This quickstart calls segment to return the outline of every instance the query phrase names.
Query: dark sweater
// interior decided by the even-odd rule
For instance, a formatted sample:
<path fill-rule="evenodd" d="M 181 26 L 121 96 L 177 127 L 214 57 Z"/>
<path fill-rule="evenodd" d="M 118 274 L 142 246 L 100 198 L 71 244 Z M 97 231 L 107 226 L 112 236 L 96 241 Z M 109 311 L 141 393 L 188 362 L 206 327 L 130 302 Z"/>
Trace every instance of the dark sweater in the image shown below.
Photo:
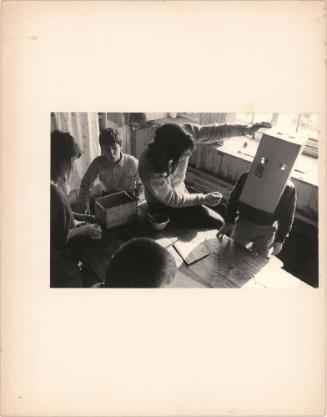
<path fill-rule="evenodd" d="M 63 247 L 67 241 L 69 229 L 73 226 L 73 216 L 69 201 L 66 195 L 59 186 L 55 186 L 51 183 L 51 210 L 50 214 L 51 222 L 50 238 L 51 248 L 58 249 Z"/>
<path fill-rule="evenodd" d="M 252 222 L 258 225 L 268 225 L 273 224 L 276 220 L 278 223 L 278 228 L 276 234 L 276 242 L 283 242 L 288 236 L 293 224 L 296 205 L 296 191 L 293 183 L 289 180 L 281 196 L 274 213 L 269 213 L 252 207 L 239 201 L 240 196 L 249 173 L 244 173 L 239 179 L 231 193 L 229 201 L 226 209 L 225 218 L 226 223 L 234 223 L 238 214 L 240 220 L 244 220 Z"/>

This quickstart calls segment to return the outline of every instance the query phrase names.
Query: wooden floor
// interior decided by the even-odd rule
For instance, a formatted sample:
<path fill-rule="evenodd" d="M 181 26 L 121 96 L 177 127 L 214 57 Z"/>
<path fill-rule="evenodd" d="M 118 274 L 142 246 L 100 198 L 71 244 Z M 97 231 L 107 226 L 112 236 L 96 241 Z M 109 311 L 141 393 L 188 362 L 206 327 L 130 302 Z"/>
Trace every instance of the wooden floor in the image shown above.
<path fill-rule="evenodd" d="M 296 217 L 290 234 L 285 243 L 282 251 L 277 257 L 283 262 L 285 270 L 314 288 L 319 286 L 319 269 L 318 246 L 318 228 L 316 224 L 310 224 Z M 220 184 L 219 190 L 224 194 L 225 199 L 215 210 L 224 218 L 226 204 L 232 185 L 228 184 L 228 188 L 224 188 L 224 185 L 219 183 L 219 178 L 214 178 L 214 184 L 212 181 L 213 176 L 203 173 L 199 174 L 198 171 L 191 167 L 188 172 L 192 187 L 197 186 L 199 191 L 203 191 L 203 187 L 206 183 L 206 179 L 208 179 L 207 190 L 212 190 L 215 185 Z"/>
<path fill-rule="evenodd" d="M 307 285 L 283 269 L 283 263 L 278 259 L 274 257 L 267 259 L 253 253 L 238 245 L 231 239 L 225 236 L 219 241 L 216 236 L 217 230 L 197 230 L 190 225 L 186 227 L 170 224 L 163 232 L 155 232 L 146 221 L 144 217 L 140 216 L 137 222 L 111 229 L 105 232 L 102 239 L 98 241 L 88 242 L 83 249 L 85 263 L 99 279 L 103 280 L 111 257 L 122 244 L 134 237 L 150 237 L 169 250 L 175 259 L 178 267 L 178 274 L 172 287 L 191 288 L 307 288 Z M 183 246 L 186 255 L 199 251 L 199 247 L 203 247 L 210 255 L 188 266 L 174 247 L 176 241 Z"/>

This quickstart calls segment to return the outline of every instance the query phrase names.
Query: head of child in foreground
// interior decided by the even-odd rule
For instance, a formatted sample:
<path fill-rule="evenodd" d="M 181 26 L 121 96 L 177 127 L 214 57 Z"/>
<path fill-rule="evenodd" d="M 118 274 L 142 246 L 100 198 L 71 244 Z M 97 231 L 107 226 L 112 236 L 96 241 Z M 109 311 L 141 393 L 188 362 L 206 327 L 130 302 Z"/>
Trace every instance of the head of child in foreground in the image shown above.
<path fill-rule="evenodd" d="M 116 288 L 157 288 L 166 286 L 173 280 L 177 270 L 175 260 L 167 250 L 151 239 L 143 238 L 134 238 L 122 246 L 114 255 L 109 264 L 106 275 L 105 287 Z"/>
<path fill-rule="evenodd" d="M 118 162 L 121 156 L 122 141 L 119 133 L 117 129 L 107 128 L 102 130 L 99 136 L 99 142 L 101 149 L 101 153 L 108 161 L 113 163 Z"/>

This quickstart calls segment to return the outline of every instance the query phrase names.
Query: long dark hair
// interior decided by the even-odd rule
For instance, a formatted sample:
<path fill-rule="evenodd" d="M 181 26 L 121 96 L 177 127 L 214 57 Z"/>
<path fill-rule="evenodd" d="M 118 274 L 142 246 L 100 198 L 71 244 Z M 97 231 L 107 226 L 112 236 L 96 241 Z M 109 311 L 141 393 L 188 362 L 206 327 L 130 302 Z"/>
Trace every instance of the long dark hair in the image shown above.
<path fill-rule="evenodd" d="M 81 155 L 81 151 L 79 145 L 75 141 L 72 135 L 67 132 L 63 132 L 56 130 L 51 133 L 51 179 L 56 182 L 64 183 L 68 178 L 72 168 L 72 158 L 79 158 Z"/>
<path fill-rule="evenodd" d="M 178 162 L 183 153 L 188 150 L 193 150 L 195 145 L 194 141 L 190 135 L 180 126 L 175 124 L 166 124 L 156 129 L 154 141 L 149 144 L 148 157 L 155 165 L 159 173 L 160 172 L 166 172 L 170 173 L 174 172 L 178 164 Z M 171 167 L 169 167 L 169 161 L 173 161 Z"/>

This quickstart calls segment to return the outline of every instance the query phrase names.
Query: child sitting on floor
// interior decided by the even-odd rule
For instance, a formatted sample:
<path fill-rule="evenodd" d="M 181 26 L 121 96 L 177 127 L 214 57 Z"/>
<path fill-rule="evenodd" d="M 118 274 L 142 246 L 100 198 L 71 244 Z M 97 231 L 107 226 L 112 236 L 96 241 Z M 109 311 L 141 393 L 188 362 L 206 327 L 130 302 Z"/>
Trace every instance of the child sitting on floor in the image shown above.
<path fill-rule="evenodd" d="M 226 124 L 220 125 L 214 124 L 201 126 L 186 124 L 182 126 L 172 123 L 168 123 L 156 128 L 154 140 L 145 147 L 139 159 L 139 174 L 144 185 L 145 197 L 147 201 L 150 213 L 163 213 L 179 223 L 192 224 L 202 228 L 215 228 L 220 229 L 225 220 L 215 211 L 210 208 L 219 205 L 222 196 L 219 192 L 201 193 L 190 193 L 185 184 L 186 175 L 189 159 L 196 145 L 211 145 L 219 143 L 225 138 L 253 134 L 262 127 L 271 127 L 270 123 L 257 123 L 251 126 Z"/>
<path fill-rule="evenodd" d="M 86 213 L 90 213 L 90 200 L 91 188 L 98 177 L 101 184 L 103 195 L 119 190 L 121 190 L 133 193 L 137 198 L 142 194 L 143 187 L 138 175 L 138 162 L 136 158 L 128 154 L 122 153 L 122 141 L 117 129 L 107 128 L 102 130 L 99 136 L 99 141 L 101 149 L 101 156 L 97 157 L 92 161 L 82 179 L 80 189 L 78 200 L 81 210 Z"/>
<path fill-rule="evenodd" d="M 111 288 L 157 288 L 167 286 L 174 278 L 177 270 L 175 261 L 173 257 L 167 250 L 151 239 L 145 238 L 133 238 L 125 244 L 115 253 L 108 266 L 104 287 Z"/>
<path fill-rule="evenodd" d="M 78 249 L 76 242 L 80 239 L 96 239 L 101 238 L 102 234 L 100 227 L 94 224 L 94 219 L 90 216 L 73 213 L 65 190 L 72 169 L 73 161 L 80 157 L 81 152 L 79 147 L 72 136 L 67 132 L 63 132 L 56 130 L 51 133 L 51 167 L 50 192 L 50 287 L 82 287 L 84 278 L 80 266 L 80 261 L 84 262 L 83 254 Z M 77 227 L 75 220 L 86 222 Z"/>

